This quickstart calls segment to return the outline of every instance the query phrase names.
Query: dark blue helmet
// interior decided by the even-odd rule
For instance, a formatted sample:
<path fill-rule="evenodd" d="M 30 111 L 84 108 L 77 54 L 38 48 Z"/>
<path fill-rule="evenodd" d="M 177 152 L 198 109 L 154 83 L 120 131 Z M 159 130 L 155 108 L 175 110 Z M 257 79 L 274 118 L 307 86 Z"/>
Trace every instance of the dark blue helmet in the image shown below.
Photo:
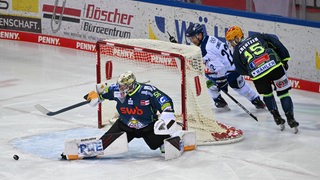
<path fill-rule="evenodd" d="M 191 37 L 196 35 L 200 33 L 203 33 L 203 29 L 202 25 L 201 25 L 197 23 L 196 24 L 190 23 L 190 24 L 186 31 L 186 37 Z"/>

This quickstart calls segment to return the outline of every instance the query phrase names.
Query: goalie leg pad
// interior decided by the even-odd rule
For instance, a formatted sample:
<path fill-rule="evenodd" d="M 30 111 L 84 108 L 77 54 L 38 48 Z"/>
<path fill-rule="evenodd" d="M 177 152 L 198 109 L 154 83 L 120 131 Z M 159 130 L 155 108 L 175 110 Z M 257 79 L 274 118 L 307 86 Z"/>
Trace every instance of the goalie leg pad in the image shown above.
<path fill-rule="evenodd" d="M 177 158 L 181 156 L 184 151 L 188 151 L 195 150 L 197 145 L 196 144 L 196 135 L 195 131 L 180 131 L 179 135 L 168 138 L 164 140 L 165 160 L 168 160 Z"/>
<path fill-rule="evenodd" d="M 90 137 L 92 138 L 74 139 L 65 141 L 64 156 L 65 154 L 68 160 L 72 160 L 81 159 L 89 157 L 94 157 L 98 155 L 103 155 L 104 153 L 103 151 L 102 140 L 101 140 L 96 137 Z"/>
<path fill-rule="evenodd" d="M 174 136 L 176 137 L 171 137 L 164 140 L 165 158 L 165 160 L 168 160 L 177 158 L 181 156 L 183 152 L 183 143 L 182 139 L 178 136 Z"/>
<path fill-rule="evenodd" d="M 182 131 L 183 134 L 182 137 L 184 144 L 184 151 L 188 151 L 195 150 L 197 146 L 196 141 L 196 132 L 194 131 Z"/>
<path fill-rule="evenodd" d="M 101 155 L 110 155 L 123 153 L 128 151 L 128 145 L 127 136 L 125 132 L 120 132 L 122 133 L 112 133 L 104 135 L 103 138 L 98 139 L 97 137 L 78 139 L 74 139 L 65 141 L 64 155 L 66 156 L 66 159 L 70 160 L 74 160 L 86 158 L 95 157 Z"/>
<path fill-rule="evenodd" d="M 124 153 L 128 151 L 128 143 L 127 136 L 126 132 L 121 132 L 119 133 L 112 133 L 106 134 L 101 137 L 103 144 L 104 151 L 104 155 L 110 155 Z"/>

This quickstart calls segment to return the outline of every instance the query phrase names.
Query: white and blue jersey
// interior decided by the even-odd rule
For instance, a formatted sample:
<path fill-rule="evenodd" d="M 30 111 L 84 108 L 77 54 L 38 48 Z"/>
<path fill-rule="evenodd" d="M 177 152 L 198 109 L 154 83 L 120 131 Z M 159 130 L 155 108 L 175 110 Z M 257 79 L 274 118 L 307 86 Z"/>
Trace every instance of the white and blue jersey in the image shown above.
<path fill-rule="evenodd" d="M 201 47 L 202 56 L 203 64 L 204 62 L 206 68 L 205 71 L 206 75 L 210 75 L 211 78 L 217 78 L 222 77 L 228 75 L 230 71 L 235 71 L 235 68 L 232 57 L 232 54 L 228 47 L 228 45 L 221 41 L 217 38 L 213 36 L 205 36 L 201 43 L 200 47 Z"/>

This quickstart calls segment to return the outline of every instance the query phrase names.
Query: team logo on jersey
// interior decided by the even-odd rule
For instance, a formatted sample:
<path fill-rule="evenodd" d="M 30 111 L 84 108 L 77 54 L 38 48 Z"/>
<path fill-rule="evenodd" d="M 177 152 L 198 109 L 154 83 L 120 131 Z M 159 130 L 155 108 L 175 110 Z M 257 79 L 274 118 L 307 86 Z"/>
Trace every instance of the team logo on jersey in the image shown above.
<path fill-rule="evenodd" d="M 143 89 L 151 91 L 153 91 L 155 89 L 151 86 L 145 85 Z"/>
<path fill-rule="evenodd" d="M 274 83 L 277 89 L 277 91 L 281 91 L 291 87 L 291 84 L 286 75 L 285 75 L 279 79 L 274 81 Z"/>
<path fill-rule="evenodd" d="M 150 101 L 148 100 L 141 100 L 140 103 L 141 106 L 146 106 L 150 104 Z"/>
<path fill-rule="evenodd" d="M 133 100 L 130 98 L 129 97 L 128 104 L 129 105 L 133 105 Z"/>
<path fill-rule="evenodd" d="M 149 96 L 152 96 L 152 93 L 149 91 L 141 91 L 141 95 L 142 94 Z"/>
<path fill-rule="evenodd" d="M 162 96 L 159 100 L 159 101 L 161 105 L 168 101 L 168 98 L 164 96 Z"/>
<path fill-rule="evenodd" d="M 262 64 L 270 59 L 268 54 L 266 52 L 264 55 L 258 58 L 251 62 L 250 63 L 249 65 L 250 69 L 255 69 L 255 68 L 260 66 Z"/>
<path fill-rule="evenodd" d="M 139 116 L 144 114 L 143 110 L 136 106 L 134 108 L 126 107 L 121 107 L 118 109 L 122 112 L 120 113 L 125 115 L 127 114 L 132 115 L 139 115 Z"/>
<path fill-rule="evenodd" d="M 129 121 L 127 125 L 131 128 L 139 129 L 145 127 L 145 125 L 139 121 L 135 119 L 132 117 Z"/>
<path fill-rule="evenodd" d="M 251 72 L 251 74 L 254 78 L 255 77 L 261 74 L 271 68 L 276 65 L 276 63 L 273 59 L 272 61 L 266 63 L 255 70 Z"/>

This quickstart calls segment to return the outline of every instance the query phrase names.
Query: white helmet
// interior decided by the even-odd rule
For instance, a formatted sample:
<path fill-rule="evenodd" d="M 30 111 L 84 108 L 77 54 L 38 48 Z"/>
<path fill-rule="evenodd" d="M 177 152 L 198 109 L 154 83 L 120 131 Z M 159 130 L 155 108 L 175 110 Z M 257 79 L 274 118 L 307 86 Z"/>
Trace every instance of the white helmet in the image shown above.
<path fill-rule="evenodd" d="M 134 74 L 130 71 L 128 71 L 120 75 L 117 81 L 117 83 L 119 86 L 120 93 L 125 96 L 129 93 L 133 91 L 136 88 L 137 84 L 136 78 Z"/>

